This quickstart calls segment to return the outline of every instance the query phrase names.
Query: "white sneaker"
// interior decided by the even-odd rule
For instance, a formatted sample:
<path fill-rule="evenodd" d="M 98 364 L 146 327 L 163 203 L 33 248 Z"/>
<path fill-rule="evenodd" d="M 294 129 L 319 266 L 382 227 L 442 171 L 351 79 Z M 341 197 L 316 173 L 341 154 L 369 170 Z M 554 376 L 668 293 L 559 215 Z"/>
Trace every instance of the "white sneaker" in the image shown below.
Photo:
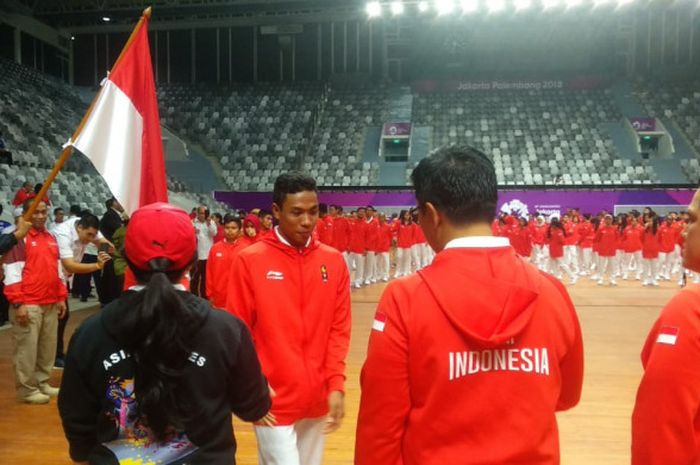
<path fill-rule="evenodd" d="M 617 284 L 618 284 L 616 280 L 612 279 L 611 278 L 610 285 L 613 286 L 617 286 Z"/>
<path fill-rule="evenodd" d="M 47 404 L 50 400 L 49 396 L 40 392 L 36 392 L 32 394 L 22 398 L 19 401 L 30 404 Z"/>
<path fill-rule="evenodd" d="M 651 283 L 651 286 L 655 286 L 657 287 L 659 286 L 659 282 L 657 280 L 653 280 Z"/>
<path fill-rule="evenodd" d="M 603 279 L 599 279 L 597 282 L 597 285 L 601 286 L 605 284 L 604 283 Z"/>
<path fill-rule="evenodd" d="M 389 278 L 387 277 L 383 277 L 385 278 L 382 278 L 383 283 L 384 282 L 388 282 Z"/>
<path fill-rule="evenodd" d="M 47 384 L 47 385 L 40 386 L 39 388 L 42 394 L 52 397 L 54 397 L 58 396 L 59 392 L 59 388 L 55 387 L 53 387 Z"/>

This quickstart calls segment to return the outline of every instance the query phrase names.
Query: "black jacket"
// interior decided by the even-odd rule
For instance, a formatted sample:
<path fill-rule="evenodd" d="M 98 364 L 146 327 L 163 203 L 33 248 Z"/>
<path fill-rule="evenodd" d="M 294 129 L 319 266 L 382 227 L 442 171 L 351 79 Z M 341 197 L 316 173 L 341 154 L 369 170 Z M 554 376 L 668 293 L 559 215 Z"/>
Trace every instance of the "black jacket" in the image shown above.
<path fill-rule="evenodd" d="M 6 253 L 16 245 L 17 241 L 13 232 L 8 234 L 4 234 L 0 235 L 0 255 L 4 255 Z"/>
<path fill-rule="evenodd" d="M 100 221 L 99 227 L 100 231 L 105 238 L 111 242 L 115 231 L 122 226 L 123 222 L 120 216 L 116 211 L 111 208 L 109 208 L 105 213 Z"/>
<path fill-rule="evenodd" d="M 184 433 L 174 438 L 157 453 L 161 456 L 172 452 L 181 459 L 155 463 L 234 464 L 236 446 L 231 420 L 231 411 L 245 421 L 256 421 L 268 413 L 271 403 L 266 380 L 262 373 L 249 331 L 239 319 L 225 312 L 212 309 L 208 302 L 185 292 L 178 292 L 189 307 L 204 316 L 204 322 L 194 338 L 193 349 L 177 394 L 179 398 L 193 406 L 191 417 L 185 421 Z M 106 307 L 102 312 L 87 319 L 76 331 L 71 340 L 65 363 L 58 404 L 72 459 L 76 461 L 88 460 L 92 464 L 116 464 L 115 457 L 123 459 L 145 453 L 144 449 L 135 446 L 133 441 L 124 440 L 124 436 L 143 437 L 143 431 L 126 420 L 134 402 L 133 390 L 134 360 L 117 343 L 118 335 L 113 334 L 120 318 L 132 309 L 126 307 L 131 291 Z M 187 455 L 186 463 L 182 461 L 182 454 Z"/>

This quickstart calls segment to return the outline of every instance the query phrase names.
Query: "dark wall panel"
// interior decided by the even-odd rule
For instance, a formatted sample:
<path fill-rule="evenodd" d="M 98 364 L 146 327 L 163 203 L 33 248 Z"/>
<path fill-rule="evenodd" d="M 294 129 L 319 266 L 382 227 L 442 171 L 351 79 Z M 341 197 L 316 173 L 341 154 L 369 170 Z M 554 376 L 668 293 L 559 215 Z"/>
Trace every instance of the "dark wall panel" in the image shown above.
<path fill-rule="evenodd" d="M 231 53 L 233 81 L 238 82 L 251 82 L 253 79 L 253 27 L 232 28 L 232 55 Z"/>
<path fill-rule="evenodd" d="M 317 69 L 318 55 L 317 51 L 318 35 L 317 25 L 305 24 L 303 33 L 295 35 L 295 52 L 296 74 L 296 80 L 303 81 L 317 80 Z"/>
<path fill-rule="evenodd" d="M 14 59 L 14 28 L 4 23 L 0 23 L 0 57 L 6 58 L 12 60 Z"/>
<path fill-rule="evenodd" d="M 190 30 L 177 30 L 175 31 L 170 31 L 170 48 L 171 70 L 171 81 L 178 83 L 191 83 L 191 34 Z"/>
<path fill-rule="evenodd" d="M 324 80 L 329 78 L 332 73 L 331 64 L 331 27 L 330 23 L 322 23 L 322 35 L 321 39 L 322 51 L 322 79 Z"/>
<path fill-rule="evenodd" d="M 218 55 L 220 67 L 220 82 L 227 82 L 230 80 L 229 71 L 229 56 L 230 52 L 229 45 L 229 28 L 220 28 L 219 31 L 219 53 Z"/>
<path fill-rule="evenodd" d="M 370 32 L 369 23 L 366 21 L 360 23 L 360 46 L 359 50 L 360 64 L 360 72 L 365 73 L 369 72 L 369 30 Z"/>
<path fill-rule="evenodd" d="M 195 54 L 196 78 L 198 82 L 216 83 L 217 74 L 216 63 L 217 58 L 216 39 L 216 29 L 199 29 L 196 31 Z"/>
<path fill-rule="evenodd" d="M 334 25 L 333 44 L 334 56 L 334 61 L 333 74 L 342 74 L 344 71 L 344 22 L 335 22 Z"/>
<path fill-rule="evenodd" d="M 261 81 L 280 81 L 280 48 L 277 35 L 266 35 L 258 34 L 258 79 Z"/>
<path fill-rule="evenodd" d="M 86 86 L 90 86 L 94 85 L 94 47 L 93 36 L 90 34 L 76 36 L 73 42 L 74 68 L 74 81 L 76 85 Z"/>

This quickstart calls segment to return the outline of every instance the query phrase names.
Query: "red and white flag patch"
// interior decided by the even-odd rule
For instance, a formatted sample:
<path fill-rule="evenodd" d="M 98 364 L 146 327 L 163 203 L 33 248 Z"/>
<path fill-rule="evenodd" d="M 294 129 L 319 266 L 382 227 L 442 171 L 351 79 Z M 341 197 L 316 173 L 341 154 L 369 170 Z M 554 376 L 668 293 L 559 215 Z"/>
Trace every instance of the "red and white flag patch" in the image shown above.
<path fill-rule="evenodd" d="M 385 328 L 387 317 L 384 313 L 378 312 L 375 315 L 372 325 L 372 329 L 378 331 L 383 332 Z"/>
<path fill-rule="evenodd" d="M 677 341 L 679 332 L 679 327 L 663 326 L 660 330 L 658 334 L 656 342 L 660 344 L 675 345 Z"/>

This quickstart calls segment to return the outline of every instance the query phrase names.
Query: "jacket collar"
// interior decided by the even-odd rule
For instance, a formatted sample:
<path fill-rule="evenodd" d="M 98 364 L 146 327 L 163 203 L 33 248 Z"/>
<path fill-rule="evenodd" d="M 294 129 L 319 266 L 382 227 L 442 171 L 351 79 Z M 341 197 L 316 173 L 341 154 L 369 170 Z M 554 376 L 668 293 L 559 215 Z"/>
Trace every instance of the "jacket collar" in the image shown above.
<path fill-rule="evenodd" d="M 468 237 L 462 237 L 451 240 L 445 245 L 444 249 L 459 248 L 493 248 L 508 247 L 510 244 L 508 238 L 493 236 L 470 236 Z"/>

